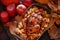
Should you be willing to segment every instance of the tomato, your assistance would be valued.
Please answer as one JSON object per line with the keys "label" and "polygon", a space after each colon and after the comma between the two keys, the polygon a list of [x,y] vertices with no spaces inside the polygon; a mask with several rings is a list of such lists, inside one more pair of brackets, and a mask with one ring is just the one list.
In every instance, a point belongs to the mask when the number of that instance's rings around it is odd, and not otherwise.
{"label": "tomato", "polygon": [[1,13],[1,21],[5,23],[9,21],[9,17],[8,12],[4,11]]}
{"label": "tomato", "polygon": [[21,15],[25,12],[26,8],[26,6],[22,4],[21,4],[17,6],[16,9],[17,13],[20,15]]}
{"label": "tomato", "polygon": [[15,4],[11,4],[6,7],[8,8],[6,8],[10,16],[13,17],[15,16],[15,12],[16,8],[15,10]]}
{"label": "tomato", "polygon": [[23,0],[23,4],[28,7],[32,4],[32,0]]}
{"label": "tomato", "polygon": [[21,1],[19,0],[1,0],[2,3],[7,6],[8,5],[13,3],[17,4]]}
{"label": "tomato", "polygon": [[19,4],[20,2],[20,0],[14,0],[15,4]]}

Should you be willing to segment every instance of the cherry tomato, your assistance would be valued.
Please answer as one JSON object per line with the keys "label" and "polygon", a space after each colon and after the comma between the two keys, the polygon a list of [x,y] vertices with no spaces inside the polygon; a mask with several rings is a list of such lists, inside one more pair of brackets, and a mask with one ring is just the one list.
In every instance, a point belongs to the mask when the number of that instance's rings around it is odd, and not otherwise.
{"label": "cherry tomato", "polygon": [[10,16],[13,17],[15,16],[15,12],[16,8],[15,10],[15,4],[11,4],[6,7],[8,8],[6,8]]}
{"label": "cherry tomato", "polygon": [[8,5],[13,3],[18,4],[19,4],[20,0],[1,0],[2,3],[7,6]]}
{"label": "cherry tomato", "polygon": [[32,0],[23,0],[23,4],[28,7],[32,4]]}
{"label": "cherry tomato", "polygon": [[4,23],[9,21],[9,16],[7,12],[5,11],[4,10],[1,14],[1,21],[4,22]]}
{"label": "cherry tomato", "polygon": [[8,28],[11,27],[12,24],[13,26],[14,22],[7,22],[9,23],[5,23],[4,26]]}
{"label": "cherry tomato", "polygon": [[26,8],[27,7],[22,4],[21,4],[17,6],[16,9],[17,13],[20,15],[21,15],[25,12]]}

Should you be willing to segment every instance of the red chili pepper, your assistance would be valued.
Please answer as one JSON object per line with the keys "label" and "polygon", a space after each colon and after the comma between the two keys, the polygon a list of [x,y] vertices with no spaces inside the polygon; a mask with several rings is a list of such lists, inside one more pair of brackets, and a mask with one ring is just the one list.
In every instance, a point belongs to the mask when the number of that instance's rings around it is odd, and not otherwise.
{"label": "red chili pepper", "polygon": [[13,17],[15,16],[15,12],[16,8],[15,10],[15,4],[11,4],[6,7],[8,8],[6,8],[10,16]]}
{"label": "red chili pepper", "polygon": [[1,14],[1,21],[5,23],[9,21],[9,16],[7,12],[5,11],[4,10]]}

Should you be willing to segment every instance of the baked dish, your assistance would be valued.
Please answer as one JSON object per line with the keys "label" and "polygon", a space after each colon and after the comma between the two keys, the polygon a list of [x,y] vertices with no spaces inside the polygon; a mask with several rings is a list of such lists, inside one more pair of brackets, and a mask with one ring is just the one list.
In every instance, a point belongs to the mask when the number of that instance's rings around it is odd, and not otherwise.
{"label": "baked dish", "polygon": [[[42,8],[41,8],[37,6],[33,6],[32,8],[28,9],[28,11],[23,15],[22,20],[18,23],[18,27],[16,28],[15,32],[18,36],[24,40],[36,40],[42,35],[44,31],[48,28],[51,21],[51,15],[47,13],[47,11]],[[53,23],[52,22],[52,24],[53,24]],[[51,25],[50,24],[50,26],[51,26]]]}

